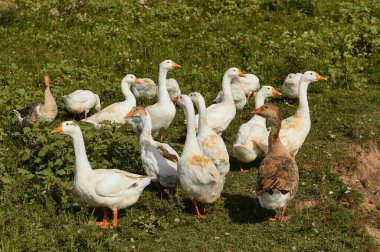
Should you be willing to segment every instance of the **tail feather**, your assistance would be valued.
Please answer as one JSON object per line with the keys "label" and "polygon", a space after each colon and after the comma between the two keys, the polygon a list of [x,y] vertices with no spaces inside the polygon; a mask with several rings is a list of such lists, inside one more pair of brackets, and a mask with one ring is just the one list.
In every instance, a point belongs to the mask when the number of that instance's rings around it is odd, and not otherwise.
{"label": "tail feather", "polygon": [[23,119],[19,111],[15,110],[12,111],[16,114],[16,115],[18,119],[20,124],[22,125],[24,121],[24,117]]}
{"label": "tail feather", "polygon": [[239,144],[236,144],[233,146],[233,150],[235,154],[239,160],[246,163],[254,161],[257,158],[259,153],[253,148],[251,149],[243,145]]}

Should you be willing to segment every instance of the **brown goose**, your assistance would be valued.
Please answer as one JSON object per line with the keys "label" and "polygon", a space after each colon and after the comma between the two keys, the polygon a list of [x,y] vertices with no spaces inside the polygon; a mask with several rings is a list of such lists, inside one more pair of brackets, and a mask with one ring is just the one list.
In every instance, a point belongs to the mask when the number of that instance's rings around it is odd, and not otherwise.
{"label": "brown goose", "polygon": [[26,125],[28,123],[32,123],[36,121],[47,122],[52,122],[55,118],[57,116],[58,110],[55,100],[50,91],[50,79],[46,74],[43,78],[43,82],[44,102],[42,103],[34,103],[28,106],[21,110],[14,110],[14,112],[18,118],[19,121],[22,126]]}
{"label": "brown goose", "polygon": [[271,221],[287,221],[287,217],[284,216],[286,210],[287,202],[293,198],[297,190],[299,177],[297,164],[290,154],[287,148],[282,143],[279,136],[281,125],[281,116],[278,108],[270,104],[264,104],[251,113],[264,117],[271,124],[271,131],[268,140],[269,144],[268,149],[268,153],[262,161],[260,165],[256,183],[256,191],[260,204],[265,210],[268,209],[275,210],[278,208],[283,208],[280,217],[266,217]]}

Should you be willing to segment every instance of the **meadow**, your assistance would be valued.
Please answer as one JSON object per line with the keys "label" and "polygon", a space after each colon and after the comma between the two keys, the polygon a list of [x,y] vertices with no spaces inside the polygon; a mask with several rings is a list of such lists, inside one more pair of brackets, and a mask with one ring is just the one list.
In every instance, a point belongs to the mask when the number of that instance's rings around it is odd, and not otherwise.
{"label": "meadow", "polygon": [[[378,190],[366,192],[374,198],[371,208],[359,184],[346,184],[341,180],[344,173],[350,174],[361,161],[353,149],[380,141],[380,2],[373,0],[320,1],[308,0],[188,0],[104,1],[60,0],[6,0],[0,2],[0,213],[0,250],[7,251],[291,251],[375,251],[379,248],[378,241],[368,233],[369,229],[376,233],[380,228],[380,203]],[[42,100],[41,80],[44,73],[50,76],[52,93],[57,102],[62,120],[81,120],[65,110],[61,96],[77,89],[89,89],[99,94],[103,107],[123,99],[119,82],[128,73],[151,78],[157,82],[158,64],[165,59],[171,59],[183,67],[168,74],[178,81],[183,93],[201,92],[209,105],[221,87],[221,79],[227,68],[234,66],[258,76],[262,85],[272,85],[279,89],[288,73],[315,70],[329,80],[309,85],[308,95],[312,124],[311,131],[296,158],[300,171],[300,182],[297,195],[288,208],[289,222],[268,224],[255,196],[254,187],[259,161],[247,165],[249,172],[244,174],[239,171],[239,165],[232,153],[232,144],[240,125],[250,119],[253,103],[245,107],[243,118],[236,117],[223,136],[230,154],[231,169],[221,198],[208,209],[209,218],[203,220],[197,219],[189,199],[179,187],[177,197],[160,195],[152,184],[147,187],[136,205],[120,212],[119,225],[116,229],[100,229],[93,224],[102,214],[96,209],[90,208],[74,193],[73,186],[74,154],[71,138],[50,133],[58,124],[58,118],[50,125],[35,124],[22,128],[12,110]],[[89,160],[94,168],[115,168],[143,174],[138,141],[129,126],[96,130],[81,124]],[[184,114],[178,107],[176,117],[166,136],[166,142],[181,153],[185,138]],[[278,106],[285,119],[297,110],[285,104],[282,97],[274,97],[269,101]],[[139,105],[146,106],[154,101],[137,101]]]}

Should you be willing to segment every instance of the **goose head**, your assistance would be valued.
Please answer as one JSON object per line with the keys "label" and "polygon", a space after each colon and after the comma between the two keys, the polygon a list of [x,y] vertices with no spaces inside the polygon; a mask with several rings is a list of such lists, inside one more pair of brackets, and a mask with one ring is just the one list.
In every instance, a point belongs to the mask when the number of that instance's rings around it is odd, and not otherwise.
{"label": "goose head", "polygon": [[273,124],[281,122],[281,115],[279,109],[275,106],[271,104],[265,104],[256,109],[251,112],[252,114],[261,116],[267,119],[272,124]]}
{"label": "goose head", "polygon": [[189,94],[189,96],[191,100],[194,104],[199,104],[199,99],[201,99],[201,96],[203,98],[201,94],[197,92],[193,92]]}
{"label": "goose head", "polygon": [[327,80],[327,79],[316,72],[312,71],[306,71],[302,76],[302,78],[304,81],[311,82],[319,81],[323,80]]}
{"label": "goose head", "polygon": [[178,97],[177,104],[180,106],[184,109],[194,105],[192,103],[192,102],[189,96],[187,95],[182,94]]}
{"label": "goose head", "polygon": [[141,117],[139,118],[146,116],[147,114],[147,112],[144,107],[140,106],[136,106],[138,107],[134,107],[124,118],[126,119],[134,117]]}
{"label": "goose head", "polygon": [[260,94],[264,97],[266,98],[269,97],[276,95],[283,95],[280,92],[271,86],[262,86],[260,90],[259,89],[258,94]]}
{"label": "goose head", "polygon": [[50,133],[59,133],[68,135],[72,135],[76,133],[81,131],[79,126],[75,123],[72,121],[63,121],[65,122],[60,122],[59,126]]}
{"label": "goose head", "polygon": [[180,65],[171,60],[165,60],[160,63],[160,69],[170,70],[175,69],[181,67]]}
{"label": "goose head", "polygon": [[230,68],[226,71],[225,75],[226,75],[232,79],[236,78],[237,77],[245,77],[245,75],[239,68],[233,67],[231,68]]}
{"label": "goose head", "polygon": [[127,85],[129,89],[130,87],[130,85],[134,83],[136,84],[140,84],[141,83],[140,81],[135,75],[131,74],[127,74],[122,80],[122,86]]}
{"label": "goose head", "polygon": [[155,83],[152,79],[148,78],[138,78],[138,82],[134,82],[134,84],[140,84],[144,86],[155,86]]}

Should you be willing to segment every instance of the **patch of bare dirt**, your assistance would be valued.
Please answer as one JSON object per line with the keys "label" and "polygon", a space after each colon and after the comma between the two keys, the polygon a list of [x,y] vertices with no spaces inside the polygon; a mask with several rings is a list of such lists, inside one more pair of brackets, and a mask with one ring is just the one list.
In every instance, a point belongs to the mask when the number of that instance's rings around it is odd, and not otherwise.
{"label": "patch of bare dirt", "polygon": [[380,245],[380,230],[377,228],[371,227],[367,225],[366,228],[367,231],[369,235],[373,237],[378,244]]}
{"label": "patch of bare dirt", "polygon": [[297,203],[296,204],[296,209],[299,209],[300,210],[312,208],[317,205],[317,202],[314,200],[304,200],[306,201],[301,201]]}

